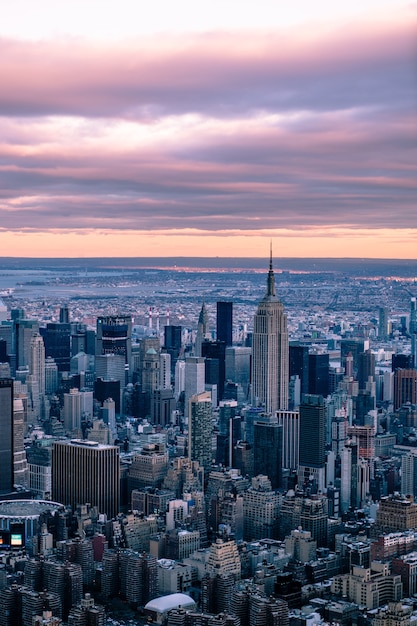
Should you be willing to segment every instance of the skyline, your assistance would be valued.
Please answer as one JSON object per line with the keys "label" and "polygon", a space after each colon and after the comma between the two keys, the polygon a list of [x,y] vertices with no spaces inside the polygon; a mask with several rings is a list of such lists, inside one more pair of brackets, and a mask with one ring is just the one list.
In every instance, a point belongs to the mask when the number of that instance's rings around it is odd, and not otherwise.
{"label": "skyline", "polygon": [[299,0],[290,7],[276,7],[266,0],[254,4],[230,0],[226,9],[214,1],[205,16],[186,0],[171,4],[160,0],[140,16],[137,4],[127,0],[118,3],[89,1],[87,8],[77,1],[65,8],[44,0],[34,6],[26,0],[19,0],[1,11],[0,120],[0,247],[2,256],[53,257],[133,257],[194,256],[265,257],[272,238],[275,257],[345,257],[415,259],[417,255],[416,44],[417,2],[368,0],[345,8],[323,1],[313,4]]}

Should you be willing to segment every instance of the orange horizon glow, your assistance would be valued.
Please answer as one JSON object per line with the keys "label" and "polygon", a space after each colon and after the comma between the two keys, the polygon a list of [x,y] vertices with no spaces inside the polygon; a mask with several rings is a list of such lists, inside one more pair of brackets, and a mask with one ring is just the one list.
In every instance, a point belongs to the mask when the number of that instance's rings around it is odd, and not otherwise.
{"label": "orange horizon glow", "polygon": [[263,258],[272,238],[274,258],[353,258],[417,260],[417,238],[414,229],[383,230],[379,231],[377,237],[374,230],[354,230],[330,229],[318,231],[252,232],[244,234],[231,233],[215,234],[211,233],[133,232],[60,232],[50,233],[0,232],[0,256],[7,257],[38,258],[95,258],[100,257],[111,258],[118,257],[133,258],[137,257],[160,258],[168,257],[241,258]]}

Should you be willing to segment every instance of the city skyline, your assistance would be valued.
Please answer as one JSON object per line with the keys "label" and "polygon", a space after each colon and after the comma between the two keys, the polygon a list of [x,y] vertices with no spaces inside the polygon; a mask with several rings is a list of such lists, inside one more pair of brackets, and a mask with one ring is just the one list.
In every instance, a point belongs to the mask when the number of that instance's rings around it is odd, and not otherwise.
{"label": "city skyline", "polygon": [[417,3],[404,0],[368,0],[343,6],[321,0],[315,3],[299,0],[287,6],[262,0],[254,6],[251,2],[210,2],[210,10],[200,11],[188,0],[173,4],[160,0],[144,10],[130,0],[83,3],[77,0],[64,7],[47,0],[36,3],[20,0],[0,10],[1,91],[0,98],[0,249],[3,256],[48,257],[215,257],[265,257],[271,238],[275,257],[343,257],[416,259],[417,244],[416,108],[417,82],[415,78]]}

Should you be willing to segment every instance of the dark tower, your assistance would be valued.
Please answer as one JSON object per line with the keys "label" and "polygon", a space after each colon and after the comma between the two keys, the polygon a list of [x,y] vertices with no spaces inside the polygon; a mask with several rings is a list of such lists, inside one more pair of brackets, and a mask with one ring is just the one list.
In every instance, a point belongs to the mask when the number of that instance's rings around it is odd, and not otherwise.
{"label": "dark tower", "polygon": [[282,457],[283,435],[283,427],[276,422],[270,421],[257,421],[254,425],[254,475],[263,474],[269,477],[273,489],[279,489],[282,485]]}
{"label": "dark tower", "polygon": [[289,349],[289,376],[290,378],[295,375],[299,376],[301,383],[301,393],[309,393],[309,347],[305,345],[301,345],[296,342],[290,342]]}
{"label": "dark tower", "polygon": [[326,409],[324,400],[321,395],[304,394],[299,408],[300,420],[300,433],[299,462],[301,466],[314,467],[320,468],[325,466],[325,438],[326,416]]}
{"label": "dark tower", "polygon": [[375,375],[375,355],[369,349],[364,352],[358,354],[358,377],[359,389],[365,389],[370,376],[374,379]]}
{"label": "dark tower", "polygon": [[225,342],[226,346],[231,346],[232,344],[233,313],[233,302],[219,301],[217,304],[216,327],[217,331],[217,340]]}
{"label": "dark tower", "polygon": [[308,355],[309,361],[309,394],[321,395],[327,397],[329,390],[329,353],[321,354],[313,354]]}
{"label": "dark tower", "polygon": [[5,378],[0,380],[0,455],[1,461],[0,484],[0,494],[5,494],[13,491],[13,484],[14,480],[13,471],[14,431],[13,426],[13,380]]}
{"label": "dark tower", "polygon": [[45,329],[41,328],[40,333],[43,337],[45,345],[45,357],[52,357],[55,361],[60,372],[65,371],[70,371],[71,347],[71,325],[68,323],[48,323]]}
{"label": "dark tower", "polygon": [[173,378],[175,371],[175,366],[177,362],[181,352],[182,346],[182,326],[177,326],[170,325],[164,327],[164,349],[171,357],[171,377]]}
{"label": "dark tower", "polygon": [[[201,346],[202,350],[202,357],[212,361],[212,362],[206,365],[206,383],[214,384],[218,384],[218,396],[220,400],[223,399],[224,394],[225,372],[225,364],[226,344],[222,341],[203,341]],[[214,363],[215,359],[218,363]]]}

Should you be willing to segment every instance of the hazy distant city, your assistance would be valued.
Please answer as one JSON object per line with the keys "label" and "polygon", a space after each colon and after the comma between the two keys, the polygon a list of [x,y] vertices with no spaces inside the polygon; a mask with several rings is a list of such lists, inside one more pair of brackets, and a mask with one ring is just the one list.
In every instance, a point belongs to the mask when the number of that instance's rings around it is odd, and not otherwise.
{"label": "hazy distant city", "polygon": [[268,259],[2,259],[0,277],[0,416],[2,471],[0,483],[0,625],[163,624],[167,626],[199,624],[232,626],[334,624],[368,626],[407,624],[417,616],[417,503],[417,368],[417,262],[314,259]]}

